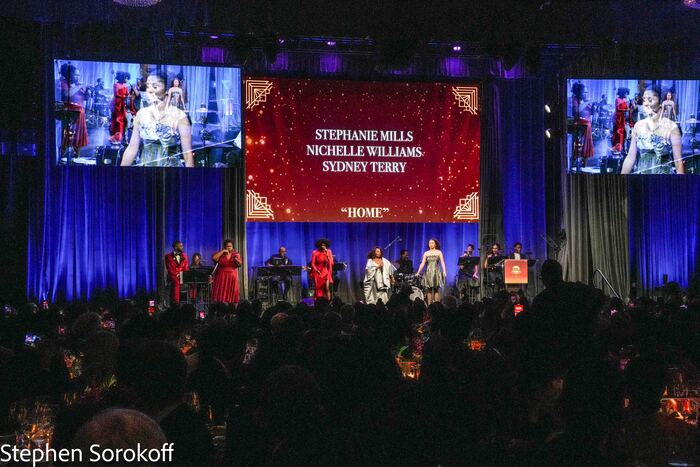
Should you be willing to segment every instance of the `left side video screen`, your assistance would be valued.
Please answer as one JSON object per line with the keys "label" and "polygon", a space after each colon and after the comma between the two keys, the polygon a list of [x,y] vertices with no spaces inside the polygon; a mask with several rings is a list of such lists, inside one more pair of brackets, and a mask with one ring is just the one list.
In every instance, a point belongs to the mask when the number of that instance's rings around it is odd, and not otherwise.
{"label": "left side video screen", "polygon": [[240,67],[194,66],[55,59],[54,64],[54,81],[55,159],[57,164],[90,166],[99,165],[157,167],[201,167],[226,168],[239,166],[242,157],[241,78]]}

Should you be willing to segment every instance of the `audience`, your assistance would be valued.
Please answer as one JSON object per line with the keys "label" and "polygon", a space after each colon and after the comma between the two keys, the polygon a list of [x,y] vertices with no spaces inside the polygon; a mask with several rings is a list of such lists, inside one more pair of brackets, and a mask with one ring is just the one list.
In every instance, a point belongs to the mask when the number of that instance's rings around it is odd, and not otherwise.
{"label": "audience", "polygon": [[[529,304],[523,295],[500,294],[471,305],[448,296],[428,307],[419,299],[411,302],[409,289],[393,295],[387,304],[345,304],[340,300],[318,299],[314,306],[281,302],[263,311],[261,302],[242,301],[237,308],[214,303],[205,320],[198,320],[192,307],[178,306],[150,315],[134,302],[44,310],[31,303],[0,319],[0,421],[10,430],[9,406],[23,401],[46,400],[62,405],[55,419],[54,447],[81,447],[97,441],[107,447],[129,447],[138,442],[161,447],[165,441],[174,443],[174,465],[333,465],[337,464],[622,465],[664,465],[671,461],[697,461],[697,428],[677,418],[685,409],[661,398],[680,384],[678,374],[695,374],[700,358],[700,280],[694,279],[686,294],[676,283],[666,287],[657,301],[606,299],[598,288],[564,281],[560,264],[547,260],[540,271],[546,288]],[[395,358],[421,362],[419,378],[405,378]],[[41,336],[34,345],[24,344],[27,333]],[[513,296],[525,309],[515,317]],[[218,425],[227,435],[222,445]]]}

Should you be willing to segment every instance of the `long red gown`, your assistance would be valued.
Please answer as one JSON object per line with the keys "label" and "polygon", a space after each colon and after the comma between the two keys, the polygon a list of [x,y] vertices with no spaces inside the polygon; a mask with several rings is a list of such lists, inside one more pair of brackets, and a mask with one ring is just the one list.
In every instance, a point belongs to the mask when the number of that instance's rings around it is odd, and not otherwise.
{"label": "long red gown", "polygon": [[120,142],[124,133],[126,126],[126,100],[129,95],[129,89],[126,84],[118,82],[114,84],[113,92],[114,91],[113,103],[112,120],[110,126],[110,141],[115,142]]}
{"label": "long red gown", "polygon": [[[62,98],[67,109],[76,112],[77,116],[73,124],[73,133],[72,146],[75,148],[81,148],[88,145],[88,135],[84,107],[84,103],[86,99],[86,92],[82,88],[71,96],[70,93],[70,88],[78,85],[69,85],[67,81],[63,79],[61,81],[61,90]],[[70,142],[64,139],[62,139],[62,148],[68,147]]]}
{"label": "long red gown", "polygon": [[234,249],[231,255],[225,254],[219,258],[215,274],[212,293],[212,302],[238,303],[240,300],[238,274],[237,269],[242,263],[241,255]]}
{"label": "long red gown", "polygon": [[328,249],[324,252],[317,249],[313,251],[311,260],[312,270],[315,288],[315,298],[323,297],[326,283],[327,282],[333,283],[332,273],[333,261],[332,251]]}
{"label": "long red gown", "polygon": [[627,99],[617,97],[616,100],[616,109],[613,127],[612,142],[613,149],[619,151],[621,150],[626,138],[625,120],[629,109]]}

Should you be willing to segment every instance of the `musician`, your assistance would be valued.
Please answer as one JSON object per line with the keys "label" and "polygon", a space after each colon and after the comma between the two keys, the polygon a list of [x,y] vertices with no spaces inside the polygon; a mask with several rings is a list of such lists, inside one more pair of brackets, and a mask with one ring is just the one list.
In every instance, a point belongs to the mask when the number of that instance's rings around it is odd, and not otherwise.
{"label": "musician", "polygon": [[[287,298],[287,291],[291,288],[292,280],[291,276],[288,273],[284,272],[282,274],[273,276],[271,279],[273,284],[276,286],[282,297],[285,301]],[[276,255],[272,255],[265,263],[266,266],[288,266],[292,265],[292,261],[287,256],[287,252],[286,247],[280,246]]]}
{"label": "musician", "polygon": [[333,267],[334,261],[332,252],[329,247],[331,242],[325,238],[320,238],[315,242],[316,249],[312,252],[311,261],[311,272],[315,287],[315,298],[325,297],[331,301],[331,284],[333,284]]}
{"label": "musician", "polygon": [[513,252],[509,254],[508,259],[513,259],[518,260],[523,259],[527,259],[526,255],[522,253],[522,245],[520,242],[516,242],[513,246]]}
{"label": "musician", "polygon": [[[201,269],[206,267],[202,260],[202,256],[198,251],[192,255],[191,260],[189,267],[190,270],[196,270]],[[196,284],[190,284],[189,297],[195,302],[198,296],[198,295],[202,295],[201,293],[204,289]],[[210,276],[209,281],[211,284],[212,279]]]}
{"label": "musician", "polygon": [[398,265],[397,274],[413,274],[413,265],[412,261],[409,257],[407,249],[402,249],[400,255],[400,257],[398,261]]}
{"label": "musician", "polygon": [[165,264],[167,271],[167,275],[170,286],[170,295],[171,303],[176,304],[180,304],[180,290],[183,278],[182,275],[183,272],[189,270],[187,257],[184,252],[182,241],[177,240],[172,243],[173,251],[165,255]]}
{"label": "musician", "polygon": [[366,267],[363,287],[365,302],[369,304],[375,304],[381,299],[383,303],[387,304],[389,297],[388,292],[394,281],[393,275],[396,269],[390,262],[384,259],[382,249],[376,245],[369,253]]}
{"label": "musician", "polygon": [[242,265],[242,259],[240,253],[234,249],[232,240],[226,239],[224,242],[224,248],[211,256],[216,265],[212,293],[212,303],[222,302],[238,304],[240,300],[238,273],[237,269]]}
{"label": "musician", "polygon": [[503,269],[495,266],[503,259],[501,252],[501,248],[499,243],[494,243],[491,248],[491,252],[488,254],[483,263],[483,268],[487,271],[488,285],[490,285],[493,291],[501,288],[503,284]]}
{"label": "musician", "polygon": [[202,262],[202,255],[198,252],[197,252],[192,255],[190,269],[198,269],[204,266]]}

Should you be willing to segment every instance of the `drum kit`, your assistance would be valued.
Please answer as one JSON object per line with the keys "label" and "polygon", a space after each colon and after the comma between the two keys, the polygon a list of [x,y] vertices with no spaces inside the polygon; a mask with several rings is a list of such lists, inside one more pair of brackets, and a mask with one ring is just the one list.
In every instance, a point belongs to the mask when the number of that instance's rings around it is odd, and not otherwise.
{"label": "drum kit", "polygon": [[394,289],[395,287],[395,292],[399,292],[402,288],[410,288],[411,291],[409,295],[410,300],[413,301],[417,298],[424,299],[424,295],[421,286],[421,277],[414,273],[397,273],[395,276],[396,279]]}
{"label": "drum kit", "polygon": [[89,104],[86,110],[86,122],[88,126],[93,128],[102,127],[107,127],[110,123],[109,119],[111,114],[110,104],[114,94],[108,94],[101,90],[95,90],[92,88],[88,88],[88,100]]}
{"label": "drum kit", "polygon": [[613,119],[613,109],[612,105],[606,104],[597,104],[592,106],[591,113],[591,120],[592,138],[595,140],[610,139],[612,135]]}

